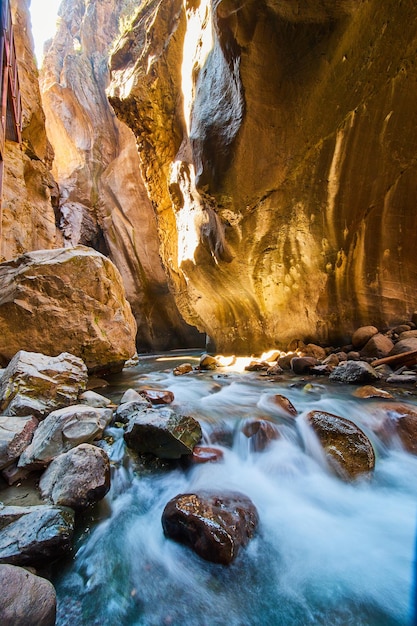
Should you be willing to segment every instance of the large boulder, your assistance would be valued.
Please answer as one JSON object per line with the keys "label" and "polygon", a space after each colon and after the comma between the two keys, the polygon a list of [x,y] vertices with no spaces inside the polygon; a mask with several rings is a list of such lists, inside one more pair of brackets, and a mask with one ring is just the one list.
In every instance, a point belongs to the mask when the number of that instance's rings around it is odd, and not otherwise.
{"label": "large boulder", "polygon": [[2,470],[14,462],[31,442],[34,432],[38,425],[38,420],[32,416],[22,417],[0,416],[0,470]]}
{"label": "large boulder", "polygon": [[373,470],[375,465],[375,455],[373,447],[367,435],[355,424],[350,420],[323,411],[313,410],[308,413],[306,417],[307,421],[313,429],[323,447],[328,463],[337,475],[345,479],[353,479],[367,474]]}
{"label": "large boulder", "polygon": [[27,415],[32,414],[39,418],[43,418],[47,414],[54,410],[76,403],[79,393],[85,390],[88,378],[86,366],[80,358],[68,353],[62,353],[55,357],[21,350],[12,359],[0,378],[0,410],[9,415]]}
{"label": "large boulder", "polygon": [[162,516],[162,526],[166,536],[190,547],[201,557],[209,561],[226,565],[231,563],[236,557],[241,547],[246,545],[253,536],[258,523],[258,516],[256,508],[249,498],[241,493],[233,492],[228,492],[217,495],[205,491],[197,493],[191,493],[178,495],[169,501],[165,507]]}
{"label": "large boulder", "polygon": [[192,454],[194,446],[200,441],[202,434],[201,426],[194,418],[177,414],[168,408],[160,409],[145,409],[137,413],[129,422],[124,436],[127,446],[140,453],[148,453],[164,459],[178,459],[182,456]]}
{"label": "large boulder", "polygon": [[54,626],[56,615],[56,592],[51,582],[23,568],[3,563],[0,567],[0,585],[2,592],[0,598],[0,624],[15,626]]}
{"label": "large boulder", "polygon": [[70,509],[45,505],[21,507],[17,506],[0,506],[0,563],[6,563],[16,565],[35,565],[44,564],[62,556],[68,552],[71,546],[74,524],[74,512]]}
{"label": "large boulder", "polygon": [[84,508],[89,505],[102,499],[110,489],[110,464],[109,459],[105,451],[91,444],[82,444],[60,455],[52,461],[41,477],[39,485],[42,496],[52,501],[54,505],[66,506],[76,509]]}
{"label": "large boulder", "polygon": [[135,353],[136,324],[125,296],[120,274],[111,261],[91,248],[78,247],[31,252],[11,261],[0,264],[0,360],[5,366],[15,353],[24,348],[31,351],[54,355],[67,351],[83,359],[90,371],[121,369],[125,361]]}
{"label": "large boulder", "polygon": [[101,438],[105,427],[111,422],[112,414],[111,409],[102,409],[90,407],[86,405],[76,405],[51,412],[41,423],[37,430],[31,443],[21,455],[18,466],[23,468],[36,469],[44,468],[55,458],[59,455],[82,443],[88,443]]}

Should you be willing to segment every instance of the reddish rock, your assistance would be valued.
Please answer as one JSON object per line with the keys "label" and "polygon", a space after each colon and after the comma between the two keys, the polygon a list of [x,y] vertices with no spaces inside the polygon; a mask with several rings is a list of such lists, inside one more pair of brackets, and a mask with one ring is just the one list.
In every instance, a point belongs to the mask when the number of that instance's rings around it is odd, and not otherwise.
{"label": "reddish rock", "polygon": [[353,394],[356,397],[364,399],[377,397],[382,398],[392,399],[394,397],[390,393],[384,390],[375,387],[371,385],[366,385],[359,388],[354,391]]}
{"label": "reddish rock", "polygon": [[338,476],[344,479],[353,479],[368,473],[374,469],[375,463],[375,455],[373,447],[368,437],[359,427],[350,420],[322,411],[310,411],[306,417],[307,421],[312,427],[325,451],[329,464]]}
{"label": "reddish rock", "polygon": [[251,441],[252,447],[255,452],[259,452],[264,450],[268,446],[270,442],[279,438],[280,434],[276,425],[270,421],[265,419],[247,419],[242,429],[243,434]]}
{"label": "reddish rock", "polygon": [[197,493],[182,494],[173,498],[166,506],[162,515],[162,526],[166,536],[188,546],[204,559],[216,563],[228,565],[235,559],[241,547],[246,545],[253,536],[258,523],[258,515],[255,506],[247,496],[237,492],[228,492],[217,495],[205,491]]}
{"label": "reddish rock", "polygon": [[270,368],[270,364],[267,362],[263,361],[259,361],[253,360],[246,367],[245,365],[245,370],[248,371],[260,371],[267,370]]}
{"label": "reddish rock", "polygon": [[374,326],[369,325],[358,328],[353,334],[352,337],[352,343],[353,347],[357,349],[361,349],[368,342],[370,338],[378,333],[378,329]]}
{"label": "reddish rock", "polygon": [[382,358],[388,355],[394,346],[393,342],[386,336],[380,333],[377,333],[370,338],[361,351],[361,357],[370,358],[368,357],[378,358]]}
{"label": "reddish rock", "polygon": [[319,362],[316,358],[307,356],[305,357],[293,357],[291,361],[291,368],[295,374],[299,375],[306,374],[310,373],[311,369],[319,364]]}
{"label": "reddish rock", "polygon": [[0,567],[0,585],[2,591],[0,601],[0,623],[6,626],[54,626],[56,615],[56,592],[51,582],[34,574],[23,568],[3,563]]}
{"label": "reddish rock", "polygon": [[140,395],[150,402],[154,405],[169,404],[174,401],[174,395],[172,391],[166,390],[145,389],[140,391]]}
{"label": "reddish rock", "polygon": [[397,434],[405,450],[413,454],[417,455],[417,407],[413,405],[409,405],[405,403],[387,403],[377,408],[377,413],[379,420],[375,432],[388,444],[394,435]]}
{"label": "reddish rock", "polygon": [[196,464],[200,464],[210,462],[217,462],[222,460],[224,455],[222,451],[218,448],[205,446],[195,446],[191,457],[191,461]]}
{"label": "reddish rock", "polygon": [[31,416],[22,417],[0,416],[0,469],[4,469],[18,459],[25,449],[31,443],[33,435],[39,423],[35,417]]}
{"label": "reddish rock", "polygon": [[279,394],[275,394],[270,397],[271,402],[277,407],[282,410],[285,416],[297,416],[298,413],[297,410],[288,398],[283,395]]}

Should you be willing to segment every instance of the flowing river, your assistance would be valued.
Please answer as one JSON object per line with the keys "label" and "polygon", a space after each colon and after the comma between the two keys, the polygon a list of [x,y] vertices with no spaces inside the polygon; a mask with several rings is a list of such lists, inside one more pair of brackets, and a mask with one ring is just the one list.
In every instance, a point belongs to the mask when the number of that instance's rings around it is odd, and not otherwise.
{"label": "flowing river", "polygon": [[[138,366],[124,370],[103,393],[118,403],[125,389],[148,387],[171,390],[176,398],[171,408],[197,418],[203,428],[205,443],[222,438],[224,459],[217,463],[151,468],[140,463],[125,447],[122,428],[108,428],[108,452],[112,461],[112,487],[105,499],[81,518],[72,560],[60,564],[54,580],[58,594],[58,626],[354,626],[407,626],[413,622],[414,566],[417,503],[417,458],[403,451],[399,445],[386,448],[369,429],[376,401],[355,399],[352,388],[328,383],[325,379],[307,382],[295,377],[276,380],[254,373],[220,370],[175,377],[171,370],[180,363],[199,364],[196,353],[171,354],[142,358]],[[203,561],[189,549],[164,537],[160,518],[166,503],[175,495],[202,488],[239,491],[249,496],[258,509],[260,521],[258,532],[229,567]],[[369,435],[378,458],[372,479],[347,483],[330,474],[319,445],[303,420],[303,413],[317,408],[353,420]],[[249,441],[241,432],[242,420],[263,415],[279,424],[281,437],[261,452],[252,452]],[[278,393],[286,396],[299,411],[296,420],[283,419],[270,398]],[[417,405],[417,395],[399,398]]]}

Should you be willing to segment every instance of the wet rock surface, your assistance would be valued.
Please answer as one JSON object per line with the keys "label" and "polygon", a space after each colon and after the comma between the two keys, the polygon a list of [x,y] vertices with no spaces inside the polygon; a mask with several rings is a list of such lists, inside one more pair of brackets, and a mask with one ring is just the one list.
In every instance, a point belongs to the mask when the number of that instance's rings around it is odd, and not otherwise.
{"label": "wet rock surface", "polygon": [[162,526],[166,536],[190,547],[201,557],[209,561],[226,565],[230,564],[236,557],[241,547],[245,546],[253,536],[258,524],[258,516],[256,508],[249,498],[240,493],[221,493],[217,495],[205,491],[197,493],[181,494],[172,499],[166,506],[162,515]]}
{"label": "wet rock surface", "polygon": [[323,448],[330,466],[339,477],[346,479],[354,479],[369,474],[375,467],[375,455],[373,447],[366,434],[350,420],[322,411],[310,411],[306,417],[307,422],[314,430]]}
{"label": "wet rock surface", "polygon": [[0,416],[0,471],[13,463],[13,461],[17,460],[29,444],[38,425],[38,420],[32,416],[20,417],[4,416]]}
{"label": "wet rock surface", "polygon": [[124,436],[127,445],[138,453],[150,453],[160,458],[167,459],[178,459],[183,455],[192,454],[194,446],[200,441],[202,435],[201,426],[194,418],[177,414],[169,408],[161,409],[145,409],[130,420]]}
{"label": "wet rock surface", "polygon": [[71,548],[74,524],[74,514],[71,509],[49,506],[31,506],[25,507],[0,505],[0,563],[4,563],[16,565],[35,565],[48,563],[68,553]]}

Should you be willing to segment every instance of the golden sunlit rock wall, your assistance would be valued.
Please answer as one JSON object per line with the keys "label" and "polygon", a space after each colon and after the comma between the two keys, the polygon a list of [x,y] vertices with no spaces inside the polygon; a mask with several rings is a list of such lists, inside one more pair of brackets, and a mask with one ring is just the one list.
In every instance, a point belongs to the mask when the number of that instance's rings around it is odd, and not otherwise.
{"label": "golden sunlit rock wall", "polygon": [[135,132],[144,181],[157,214],[161,256],[171,275],[177,300],[185,319],[211,335],[219,350],[252,351],[299,337],[343,342],[357,325],[369,323],[381,326],[406,319],[417,306],[417,278],[414,248],[416,225],[417,6],[410,0],[287,1],[267,0],[150,0],[142,3],[130,30],[119,40],[111,58],[110,101],[116,112]]}

